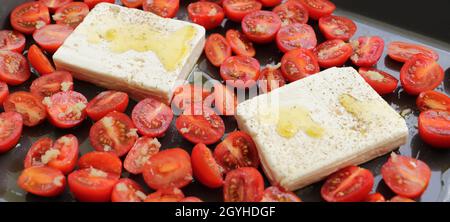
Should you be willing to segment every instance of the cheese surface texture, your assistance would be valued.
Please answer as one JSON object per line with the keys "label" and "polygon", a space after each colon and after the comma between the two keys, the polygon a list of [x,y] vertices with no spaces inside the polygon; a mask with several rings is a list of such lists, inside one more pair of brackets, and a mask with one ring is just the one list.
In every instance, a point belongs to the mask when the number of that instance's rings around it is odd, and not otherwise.
{"label": "cheese surface texture", "polygon": [[364,80],[353,68],[331,68],[322,72],[294,82],[265,94],[258,96],[239,104],[235,115],[240,129],[250,134],[256,143],[261,161],[265,172],[271,182],[282,186],[289,190],[295,190],[320,180],[343,167],[360,164],[391,151],[406,142],[408,134],[408,130],[404,119],[381,98]]}
{"label": "cheese surface texture", "polygon": [[172,91],[177,84],[186,79],[195,64],[203,51],[205,34],[204,28],[192,23],[171,19],[162,18],[154,14],[140,10],[128,8],[106,3],[101,3],[96,6],[68,38],[53,56],[56,67],[62,69],[70,71],[76,78],[90,82],[106,88],[119,90],[127,92],[136,99],[140,99],[150,96],[159,98],[164,102],[169,103]]}

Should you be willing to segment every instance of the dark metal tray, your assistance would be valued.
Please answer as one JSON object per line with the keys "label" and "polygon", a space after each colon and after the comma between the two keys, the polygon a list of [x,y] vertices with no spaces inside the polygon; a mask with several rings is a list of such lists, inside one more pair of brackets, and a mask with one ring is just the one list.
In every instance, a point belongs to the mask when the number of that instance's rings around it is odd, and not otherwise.
{"label": "dark metal tray", "polygon": [[[448,41],[450,34],[448,16],[444,13],[432,13],[428,16],[420,15],[414,13],[422,11],[419,5],[409,8],[407,13],[396,13],[395,9],[402,10],[401,5],[396,2],[380,0],[378,4],[390,4],[387,9],[365,1],[334,0],[338,7],[335,14],[348,16],[358,24],[358,30],[355,36],[366,35],[380,35],[387,43],[396,40],[421,43],[435,49],[440,55],[439,63],[444,69],[446,74],[444,83],[439,86],[437,90],[450,94],[450,45]],[[89,129],[92,124],[91,120],[85,120],[83,124],[73,129],[65,130],[57,129],[47,122],[32,128],[25,127],[20,141],[16,148],[0,156],[0,201],[75,201],[68,190],[60,196],[55,198],[43,198],[28,194],[19,188],[16,184],[17,178],[23,168],[23,160],[29,148],[33,142],[42,137],[56,138],[69,133],[76,135],[80,142],[81,155],[92,150],[88,138]],[[409,142],[398,149],[401,154],[416,157],[426,162],[432,170],[432,176],[428,188],[418,201],[450,201],[450,150],[437,150],[422,142],[418,135],[416,130],[418,111],[415,106],[415,98],[404,93],[399,85],[395,92],[384,97],[393,108],[399,112],[410,107],[414,111],[406,117],[409,129]],[[194,182],[182,190],[186,196],[195,195],[206,201],[222,201],[222,189],[209,189],[194,181]],[[388,159],[386,155],[362,165],[376,174],[375,190],[382,193],[388,198],[394,195],[381,179],[380,170],[383,163]],[[163,149],[173,147],[184,147],[189,153],[193,145],[182,138],[177,132],[173,122],[165,137],[160,140]],[[257,47],[257,58],[262,65],[278,63],[282,55],[274,44]],[[0,0],[0,29],[11,29],[8,18],[11,10],[17,5],[27,0]],[[321,182],[297,191],[297,194],[305,201],[321,201],[320,194]],[[401,64],[388,58],[384,52],[376,68],[387,71],[398,78]],[[84,94],[90,100],[104,89],[85,82],[75,81],[75,90]],[[211,66],[203,55],[198,62],[197,68],[207,74],[206,78],[220,79],[217,68]],[[230,132],[236,129],[236,123],[233,117],[223,117],[226,124],[226,132]],[[10,87],[10,91],[28,90],[31,82],[38,75],[33,75],[31,79],[19,87]],[[190,1],[182,1],[177,18],[187,20],[185,7]],[[222,33],[229,28],[237,28],[236,24],[232,22],[225,22],[222,28],[210,31],[208,33],[218,32]],[[317,27],[317,22],[311,21],[308,23],[315,28],[319,41],[324,41]],[[426,20],[425,24],[438,24],[415,29],[415,22],[421,22]],[[438,10],[448,10],[444,2],[440,1],[443,7],[434,7]],[[130,176],[143,184],[141,176]],[[127,111],[129,113],[135,102],[131,102]],[[372,17],[355,14],[359,12]],[[128,173],[124,172],[123,177],[129,177]],[[390,23],[389,19],[397,19]],[[436,19],[441,19],[439,23]]]}

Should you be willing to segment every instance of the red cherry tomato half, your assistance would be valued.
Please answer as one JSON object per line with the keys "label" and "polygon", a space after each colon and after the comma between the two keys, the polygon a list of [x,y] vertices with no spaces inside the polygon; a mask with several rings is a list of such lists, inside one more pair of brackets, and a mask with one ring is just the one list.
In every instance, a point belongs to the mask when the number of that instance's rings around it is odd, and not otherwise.
{"label": "red cherry tomato half", "polygon": [[192,180],[192,170],[190,157],[188,153],[184,150],[179,148],[173,148],[161,151],[151,157],[147,162],[144,167],[143,173],[143,177],[147,185],[151,188],[156,190],[161,189],[174,188],[181,188],[189,184]]}
{"label": "red cherry tomato half", "polygon": [[273,12],[269,11],[257,11],[248,14],[244,17],[241,24],[243,33],[247,36],[247,38],[256,43],[265,44],[263,43],[268,43],[274,40],[276,35],[279,30],[281,26],[281,21],[277,14]]}
{"label": "red cherry tomato half", "polygon": [[14,112],[6,112],[8,111],[0,113],[0,153],[3,153],[8,151],[14,147],[15,147],[19,140],[22,132],[23,124],[22,116],[18,113]]}
{"label": "red cherry tomato half", "polygon": [[4,82],[0,81],[0,107],[4,106],[3,105],[4,100],[5,101],[9,94],[9,90],[8,85]]}
{"label": "red cherry tomato half", "polygon": [[348,41],[355,33],[357,29],[357,27],[355,23],[350,19],[346,17],[330,15],[331,16],[325,16],[320,18],[319,21],[319,28],[323,35],[328,39],[340,39],[344,41]]}
{"label": "red cherry tomato half", "polygon": [[69,91],[73,89],[73,80],[72,76],[69,72],[63,71],[57,71],[50,74],[42,76],[38,78],[33,81],[30,87],[30,92],[35,95],[43,99],[45,97],[49,97],[59,92],[64,91]]}
{"label": "red cherry tomato half", "polygon": [[143,0],[121,0],[122,4],[126,6],[126,7],[133,8],[138,8],[142,6],[143,2]]}
{"label": "red cherry tomato half", "polygon": [[383,71],[377,70],[379,69],[362,67],[358,69],[360,74],[365,80],[378,94],[383,95],[391,93],[396,89],[398,84],[398,80],[393,76]]}
{"label": "red cherry tomato half", "polygon": [[365,202],[384,202],[386,201],[383,195],[379,193],[371,193],[373,194],[369,194],[365,199]]}
{"label": "red cherry tomato half", "polygon": [[20,188],[28,192],[39,196],[48,197],[53,197],[61,194],[64,190],[66,182],[65,176],[59,170],[52,168],[44,166],[36,166],[24,169],[19,177],[17,182]]}
{"label": "red cherry tomato half", "polygon": [[258,202],[262,199],[264,191],[264,182],[262,176],[256,168],[248,167],[243,167],[231,171],[227,173],[223,190],[224,194],[224,202]]}
{"label": "red cherry tomato half", "polygon": [[49,8],[50,12],[54,12],[59,8],[67,4],[72,2],[74,0],[39,0],[42,4]]}
{"label": "red cherry tomato half", "polygon": [[358,66],[363,67],[369,67],[375,65],[378,61],[382,54],[384,47],[384,40],[377,36],[363,36],[355,40],[351,41],[353,49],[353,54],[350,58],[353,63]]}
{"label": "red cherry tomato half", "polygon": [[50,61],[38,46],[34,45],[33,45],[29,48],[28,53],[28,59],[31,65],[40,75],[44,75],[55,72],[55,68],[53,66]]}
{"label": "red cherry tomato half", "polygon": [[444,72],[441,66],[434,60],[423,55],[419,54],[414,56],[403,65],[400,72],[400,78],[401,84],[407,93],[413,95],[417,95],[424,91],[432,90],[440,85],[444,78]]}
{"label": "red cherry tomato half", "polygon": [[324,68],[328,68],[336,66],[340,66],[344,65],[347,60],[349,59],[353,52],[353,50],[350,44],[343,41],[344,40],[336,39],[334,40],[328,40],[322,43],[316,47],[313,51],[317,59],[319,65]]}
{"label": "red cherry tomato half", "polygon": [[182,110],[183,110],[194,107],[198,104],[202,104],[206,98],[210,95],[210,92],[205,89],[201,86],[190,84],[186,84],[178,87],[174,90],[174,95],[172,100],[172,104],[176,106],[178,108]]}
{"label": "red cherry tomato half", "polygon": [[22,4],[18,6],[11,12],[10,17],[11,24],[14,29],[24,34],[32,34],[35,30],[44,26],[45,25],[50,23],[50,18],[49,9],[45,5],[40,2],[35,1],[33,2],[27,2]]}
{"label": "red cherry tomato half", "polygon": [[102,92],[92,99],[88,104],[86,108],[87,115],[94,121],[98,121],[109,113],[115,111],[123,113],[126,109],[128,105],[129,99],[128,94],[123,92],[110,90],[111,91],[106,91]]}
{"label": "red cherry tomato half", "polygon": [[84,202],[107,202],[111,200],[111,195],[114,187],[118,180],[118,176],[117,175],[101,171],[94,168],[85,168],[72,172],[68,177],[68,184],[71,192],[77,200]]}
{"label": "red cherry tomato half", "polygon": [[303,24],[307,23],[308,19],[308,14],[309,16],[307,9],[298,1],[293,0],[289,0],[275,7],[273,10],[274,13],[277,14],[282,22],[282,26],[287,25],[294,24],[298,23]]}
{"label": "red cherry tomato half", "polygon": [[86,169],[91,168],[111,174],[110,177],[114,177],[118,179],[120,177],[122,170],[122,163],[118,156],[112,153],[95,151],[93,151],[83,155],[78,161],[78,165],[79,169]]}
{"label": "red cherry tomato half", "polygon": [[281,0],[260,0],[261,4],[262,2],[263,7],[273,7],[278,5],[283,1]]}
{"label": "red cherry tomato half", "polygon": [[276,36],[276,42],[278,47],[282,52],[286,52],[297,48],[312,49],[316,47],[317,43],[317,39],[314,31],[312,27],[306,24],[302,24],[294,23],[296,24],[287,25],[283,26],[278,32]]}
{"label": "red cherry tomato half", "polygon": [[292,82],[303,78],[319,72],[320,70],[319,65],[315,56],[311,51],[304,49],[298,49],[292,50],[284,54],[281,61],[281,70],[284,78],[288,81]]}
{"label": "red cherry tomato half", "polygon": [[50,99],[44,99],[49,117],[49,121],[55,126],[61,128],[71,128],[81,123],[86,117],[86,113],[85,108],[87,104],[87,99],[81,94],[77,92],[73,91],[59,92],[51,96]]}
{"label": "red cherry tomato half", "polygon": [[151,98],[147,98],[139,102],[134,108],[132,112],[132,119],[140,134],[145,136],[154,137],[159,137],[164,135],[168,128],[173,118],[173,113],[171,109],[165,104],[155,99]]}
{"label": "red cherry tomato half", "polygon": [[87,4],[90,9],[94,8],[97,4],[104,2],[114,4],[115,2],[115,0],[84,0],[84,3]]}
{"label": "red cherry tomato half", "polygon": [[272,67],[268,66],[261,71],[259,81],[258,79],[259,87],[264,93],[266,93],[272,91],[272,90],[280,87],[285,85],[285,81],[282,74],[280,69],[276,67]]}
{"label": "red cherry tomato half", "polygon": [[211,2],[196,2],[189,4],[187,8],[189,19],[195,23],[196,23],[202,26],[206,29],[212,29],[218,27],[222,22],[224,18],[224,12],[221,6],[215,3]]}
{"label": "red cherry tomato half", "polygon": [[225,130],[225,126],[223,121],[221,117],[215,114],[210,108],[204,107],[203,113],[193,113],[189,110],[185,110],[182,115],[178,117],[175,124],[178,131],[184,138],[193,143],[203,143],[209,145],[217,142],[224,134]]}
{"label": "red cherry tomato half", "polygon": [[179,201],[180,202],[203,202],[202,200],[197,197],[191,196],[187,197],[186,197]]}
{"label": "red cherry tomato half", "polygon": [[143,10],[148,11],[165,18],[171,18],[175,17],[177,12],[178,12],[179,6],[179,0],[143,0]]}
{"label": "red cherry tomato half", "polygon": [[200,143],[193,147],[191,157],[191,161],[194,175],[197,180],[204,185],[210,188],[218,188],[223,185],[223,181],[221,169],[215,160],[213,156],[211,150],[204,144]]}
{"label": "red cherry tomato half", "polygon": [[70,26],[70,27],[75,28],[80,24],[87,15],[89,13],[89,9],[88,5],[82,2],[71,2],[57,9],[55,13],[52,17],[54,21],[58,24]]}
{"label": "red cherry tomato half", "polygon": [[124,168],[129,172],[133,174],[138,174],[142,173],[145,163],[154,155],[159,152],[161,145],[156,138],[146,137],[145,136],[139,138],[133,146],[127,155],[124,161]]}
{"label": "red cherry tomato half", "polygon": [[215,108],[217,109],[220,115],[234,115],[237,105],[237,98],[233,90],[232,90],[220,83],[215,83],[214,86],[214,91],[210,98],[213,97],[214,99]]}
{"label": "red cherry tomato half", "polygon": [[232,21],[237,22],[241,22],[242,20],[247,14],[261,10],[262,6],[261,2],[260,2],[256,0],[224,0],[223,2],[223,6],[226,17]]}
{"label": "red cherry tomato half", "polygon": [[184,195],[182,191],[180,189],[176,188],[164,188],[166,189],[161,189],[153,193],[149,194],[145,200],[145,202],[178,202],[184,199]]}
{"label": "red cherry tomato half", "polygon": [[255,143],[252,139],[247,133],[240,131],[234,131],[227,136],[222,142],[217,145],[214,151],[214,156],[218,164],[223,168],[225,172],[238,168],[243,167],[252,167],[257,168],[260,162]]}
{"label": "red cherry tomato half", "polygon": [[24,50],[26,40],[24,35],[19,32],[15,31],[7,30],[0,30],[0,50],[5,50],[12,51],[20,53]]}
{"label": "red cherry tomato half", "polygon": [[336,7],[331,1],[325,0],[300,0],[301,3],[307,8],[309,15],[310,18],[316,20],[324,16],[327,16],[332,14],[336,8]]}
{"label": "red cherry tomato half", "polygon": [[445,94],[435,91],[425,91],[421,93],[420,93],[418,97],[417,96],[416,104],[420,111],[424,111],[432,109],[433,110],[440,110],[450,112],[450,97]]}
{"label": "red cherry tomato half", "polygon": [[247,56],[251,57],[255,56],[256,52],[251,41],[242,33],[240,31],[233,29],[229,29],[226,33],[226,39],[230,46],[233,52],[237,55]]}
{"label": "red cherry tomato half", "polygon": [[422,140],[436,148],[445,148],[450,149],[450,112],[445,111],[433,110],[423,111],[419,116],[418,124],[419,130],[419,134]]}
{"label": "red cherry tomato half", "polygon": [[52,54],[56,52],[56,51],[64,42],[67,37],[73,32],[73,28],[67,25],[55,24],[51,24],[43,27],[35,31],[33,35],[33,39],[37,42],[37,44],[47,52]]}
{"label": "red cherry tomato half", "polygon": [[205,54],[209,61],[215,66],[220,66],[223,62],[226,59],[231,56],[231,48],[227,41],[226,40],[222,35],[214,33],[209,36],[206,41],[205,46]]}
{"label": "red cherry tomato half", "polygon": [[220,75],[224,81],[228,84],[239,88],[243,88],[250,87],[256,84],[256,81],[259,77],[260,70],[260,66],[259,61],[251,57],[245,56],[231,56],[224,61],[220,67]]}
{"label": "red cherry tomato half", "polygon": [[329,202],[355,202],[364,200],[367,196],[372,188],[374,182],[374,178],[372,174],[369,170],[355,166],[350,166],[336,172],[330,176],[328,178],[324,184],[321,189],[321,194],[323,199]]}
{"label": "red cherry tomato half", "polygon": [[144,192],[144,191],[140,185],[134,181],[128,178],[122,178],[117,182],[112,191],[111,197],[111,201],[114,202],[140,202],[144,201],[147,197],[147,196]]}
{"label": "red cherry tomato half", "polygon": [[28,80],[31,74],[30,73],[28,63],[23,55],[19,53],[11,51],[0,51],[0,81],[6,82],[9,85],[15,86],[23,83]]}
{"label": "red cherry tomato half", "polygon": [[261,202],[301,202],[301,200],[296,194],[292,192],[286,191],[284,189],[277,186],[272,186],[265,189]]}
{"label": "red cherry tomato half", "polygon": [[429,167],[424,162],[410,157],[397,155],[393,152],[388,160],[382,167],[381,171],[383,179],[390,189],[399,195],[410,198],[415,198],[420,196],[425,190],[428,185],[429,180],[431,176],[431,171]]}
{"label": "red cherry tomato half", "polygon": [[393,41],[395,42],[391,42],[388,46],[388,53],[389,57],[397,61],[401,62],[405,62],[411,59],[414,55],[421,54],[430,58],[436,61],[439,59],[439,54],[438,54],[433,50],[424,46],[416,44],[397,41]]}
{"label": "red cherry tomato half", "polygon": [[3,104],[4,110],[7,111],[16,112],[22,115],[23,120],[23,124],[30,127],[35,126],[44,121],[47,115],[45,107],[42,103],[40,98],[28,92],[19,91],[11,94],[6,99]]}
{"label": "red cherry tomato half", "polygon": [[390,202],[415,202],[415,201],[409,198],[400,196],[397,195],[390,199]]}

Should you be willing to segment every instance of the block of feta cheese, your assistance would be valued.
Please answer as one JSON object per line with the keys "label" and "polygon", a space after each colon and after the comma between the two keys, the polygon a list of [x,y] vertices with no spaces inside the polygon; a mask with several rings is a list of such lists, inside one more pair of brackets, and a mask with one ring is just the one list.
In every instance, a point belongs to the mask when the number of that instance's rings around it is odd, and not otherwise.
{"label": "block of feta cheese", "polygon": [[205,29],[199,25],[179,20],[163,18],[152,13],[141,10],[128,8],[108,3],[101,3],[96,6],[85,18],[52,57],[57,68],[71,71],[74,77],[107,88],[128,92],[132,98],[140,99],[150,96],[156,97],[169,104],[171,97],[171,92],[179,82],[185,80],[201,55],[204,47],[205,37]]}
{"label": "block of feta cheese", "polygon": [[405,143],[408,136],[408,130],[404,119],[393,109],[375,92],[353,68],[331,68],[317,74],[291,83],[266,94],[258,96],[239,104],[235,115],[240,129],[250,134],[255,141],[264,171],[271,182],[290,190],[295,190],[316,182],[336,171],[350,165],[358,165],[387,153]]}

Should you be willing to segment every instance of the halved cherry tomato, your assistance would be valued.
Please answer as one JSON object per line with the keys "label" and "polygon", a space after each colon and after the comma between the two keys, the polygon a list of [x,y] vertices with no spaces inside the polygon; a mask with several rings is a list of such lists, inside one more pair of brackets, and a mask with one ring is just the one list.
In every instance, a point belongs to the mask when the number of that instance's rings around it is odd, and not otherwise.
{"label": "halved cherry tomato", "polygon": [[273,7],[278,5],[283,1],[281,0],[258,0],[262,3],[263,7]]}
{"label": "halved cherry tomato", "polygon": [[92,99],[88,104],[86,108],[87,115],[94,121],[98,121],[109,113],[115,111],[123,113],[126,109],[128,105],[129,99],[128,94],[123,92],[110,90],[111,91],[104,91],[99,94]]}
{"label": "halved cherry tomato", "polygon": [[182,191],[180,189],[176,188],[163,188],[165,189],[161,189],[153,193],[149,194],[145,200],[145,202],[176,202],[180,201],[184,199],[184,195]]}
{"label": "halved cherry tomato", "polygon": [[189,184],[192,180],[192,170],[190,157],[188,153],[184,150],[180,148],[174,148],[161,151],[151,157],[146,163],[144,167],[143,173],[143,177],[147,185],[151,188],[156,190],[160,189],[175,188],[180,188],[185,186]]}
{"label": "halved cherry tomato", "polygon": [[69,91],[73,89],[73,80],[72,76],[69,72],[65,71],[57,71],[50,74],[42,76],[38,78],[33,81],[30,87],[30,92],[35,95],[43,99],[45,97],[49,97],[59,92],[64,91]]}
{"label": "halved cherry tomato", "polygon": [[202,26],[206,29],[212,29],[218,27],[222,22],[224,18],[224,12],[222,8],[218,4],[211,2],[196,2],[189,4],[187,8],[189,19],[198,24]]}
{"label": "halved cherry tomato", "polygon": [[204,185],[210,188],[220,188],[223,184],[222,172],[220,167],[215,160],[210,149],[203,143],[199,143],[193,148],[191,156],[191,161],[194,175],[197,180]]}
{"label": "halved cherry tomato", "polygon": [[58,24],[65,25],[71,26],[69,27],[75,28],[80,24],[89,12],[89,8],[88,5],[82,2],[71,2],[57,9],[55,13],[52,17],[54,21]]}
{"label": "halved cherry tomato", "polygon": [[371,190],[374,183],[374,178],[372,174],[369,170],[360,167],[354,166],[350,166],[336,172],[328,177],[321,189],[321,194],[323,199],[329,202],[355,202],[364,200],[367,196]]}
{"label": "halved cherry tomato", "polygon": [[222,167],[225,172],[238,168],[243,167],[252,167],[257,168],[260,162],[255,143],[251,137],[247,133],[240,131],[234,131],[227,136],[222,142],[217,145],[214,151],[214,156],[218,164]]}
{"label": "halved cherry tomato", "polygon": [[319,21],[319,28],[321,32],[325,37],[325,38],[330,40],[333,39],[340,39],[344,41],[348,41],[355,33],[357,29],[357,27],[355,23],[350,19],[346,17],[342,16],[328,15],[330,16],[325,16],[320,18]]}
{"label": "halved cherry tomato", "polygon": [[84,0],[84,4],[85,2],[89,7],[90,9],[94,8],[97,4],[104,2],[114,4],[115,2],[115,0]]}
{"label": "halved cherry tomato", "polygon": [[284,78],[288,81],[292,82],[314,74],[320,71],[319,65],[315,56],[311,51],[304,49],[298,49],[292,50],[284,54],[281,61],[281,70]]}
{"label": "halved cherry tomato", "polygon": [[320,67],[327,68],[337,66],[342,66],[349,59],[353,52],[352,46],[348,43],[345,43],[343,40],[337,39],[333,40],[328,40],[322,43],[316,47],[313,51],[316,57]]}
{"label": "halved cherry tomato", "polygon": [[410,157],[397,155],[393,152],[391,156],[386,163],[382,166],[381,173],[384,180],[388,187],[397,194],[404,197],[413,198],[419,197],[423,193],[427,187],[431,176],[431,171],[427,164],[419,160]]}
{"label": "halved cherry tomato", "polygon": [[47,52],[52,54],[56,52],[58,48],[62,45],[67,37],[73,32],[73,28],[67,25],[55,24],[51,24],[43,27],[37,30],[33,33],[33,38],[41,48],[42,48]]}
{"label": "halved cherry tomato", "polygon": [[71,192],[77,200],[84,202],[107,202],[111,200],[111,195],[114,187],[118,180],[118,176],[110,173],[101,171],[94,168],[85,168],[72,172],[68,177],[68,184]]}
{"label": "halved cherry tomato", "polygon": [[26,40],[24,35],[19,32],[15,31],[7,30],[0,30],[0,50],[7,50],[16,52],[21,53],[24,49]]}
{"label": "halved cherry tomato", "polygon": [[206,41],[205,46],[205,54],[209,61],[215,66],[220,66],[227,58],[231,56],[231,48],[229,44],[223,36],[219,34],[215,33],[209,36]]}
{"label": "halved cherry tomato", "polygon": [[66,182],[66,179],[62,172],[56,169],[50,167],[44,166],[36,166],[24,169],[19,177],[17,182],[19,186],[24,190],[28,192],[39,196],[48,197],[53,197],[61,194],[64,190]]}
{"label": "halved cherry tomato", "polygon": [[137,174],[142,173],[145,164],[150,158],[150,157],[159,152],[161,145],[157,139],[149,137],[144,136],[139,138],[128,153],[124,161],[124,168],[129,172],[133,174]]}
{"label": "halved cherry tomato", "polygon": [[112,152],[113,153],[120,157],[126,154],[132,147],[136,141],[138,137],[137,132],[131,119],[125,114],[114,111],[105,116],[91,127],[89,135],[90,142],[94,149],[98,151]]}
{"label": "halved cherry tomato", "polygon": [[78,165],[79,169],[93,168],[97,170],[98,170],[111,174],[110,176],[118,179],[120,177],[122,170],[122,163],[118,156],[112,153],[106,152],[93,151],[88,153],[87,153],[80,157],[78,161]]}
{"label": "halved cherry tomato", "polygon": [[55,72],[55,69],[48,58],[46,56],[39,47],[33,44],[29,49],[28,52],[28,59],[31,65],[40,75],[44,75]]}
{"label": "halved cherry tomato", "polygon": [[298,23],[303,24],[307,23],[308,19],[308,11],[299,1],[293,0],[289,0],[277,6],[273,9],[273,12],[277,14],[282,22],[282,26],[287,25]]}
{"label": "halved cherry tomato", "polygon": [[421,113],[418,120],[419,134],[422,140],[436,148],[445,148],[450,149],[450,112],[446,111],[433,110],[429,110]]}
{"label": "halved cherry tomato", "polygon": [[412,95],[417,95],[424,91],[432,90],[440,85],[444,78],[444,72],[441,66],[434,60],[421,54],[419,54],[414,56],[403,65],[400,72],[400,78],[401,84],[406,92]]}
{"label": "halved cherry tomato", "polygon": [[331,1],[325,0],[300,0],[301,3],[307,8],[309,15],[309,17],[315,20],[317,20],[323,16],[327,16],[332,14],[336,8],[336,7]]}
{"label": "halved cherry tomato", "polygon": [[317,43],[317,39],[314,31],[312,27],[306,24],[294,23],[296,24],[286,25],[280,28],[280,29],[276,35],[276,42],[278,47],[282,52],[286,52],[297,48],[312,49],[316,47]]}
{"label": "halved cherry tomato", "polygon": [[155,99],[151,98],[147,98],[139,102],[134,108],[132,112],[132,119],[140,134],[145,136],[154,137],[160,137],[164,135],[168,128],[173,118],[173,113],[171,109],[165,104]]}
{"label": "halved cherry tomato", "polygon": [[358,66],[363,67],[369,67],[375,65],[381,57],[384,47],[384,40],[377,36],[363,36],[355,40],[351,41],[353,49],[353,54],[350,58],[353,63]]}
{"label": "halved cherry tomato", "polygon": [[10,19],[12,27],[16,30],[22,33],[27,34],[32,34],[35,30],[44,26],[45,25],[50,23],[50,16],[48,8],[40,2],[35,1],[33,2],[27,2],[22,4],[18,6],[11,12]]}
{"label": "halved cherry tomato", "polygon": [[386,201],[383,195],[379,193],[373,193],[371,194],[370,194],[366,197],[364,201],[367,202],[384,202]]}
{"label": "halved cherry tomato", "polygon": [[378,94],[383,95],[391,93],[396,89],[398,84],[398,80],[393,76],[383,71],[373,68],[360,67],[359,69],[359,73],[365,80]]}
{"label": "halved cherry tomato", "polygon": [[0,81],[4,81],[9,85],[13,85],[13,86],[21,84],[28,80],[31,74],[30,73],[28,63],[23,55],[19,53],[11,51],[0,51]]}
{"label": "halved cherry tomato", "polygon": [[244,56],[231,56],[224,61],[220,67],[220,75],[225,82],[230,85],[239,88],[245,88],[254,86],[256,83],[256,81],[259,77],[260,69],[260,65],[258,61],[252,57]]}
{"label": "halved cherry tomato", "polygon": [[226,33],[226,39],[228,42],[233,52],[238,55],[247,56],[251,57],[255,56],[256,52],[251,41],[242,33],[240,31],[233,29],[229,29]]}
{"label": "halved cherry tomato", "polygon": [[180,202],[203,202],[202,200],[197,197],[193,196],[188,196],[190,197],[186,197],[179,201]]}
{"label": "halved cherry tomato", "polygon": [[87,99],[81,94],[77,92],[73,91],[59,92],[51,96],[50,99],[44,99],[47,110],[49,117],[49,121],[55,126],[61,128],[71,128],[81,123],[86,117],[86,113],[85,108],[87,104]]}
{"label": "halved cherry tomato", "polygon": [[210,98],[213,97],[214,99],[215,108],[221,116],[222,115],[234,115],[237,105],[237,98],[233,90],[224,85],[220,83],[215,83],[214,85],[214,89],[213,93]]}
{"label": "halved cherry tomato", "polygon": [[60,170],[63,174],[67,174],[71,172],[75,167],[78,157],[78,141],[76,137],[70,134],[61,137],[53,143],[53,141],[49,138],[42,138],[35,142],[29,150],[24,161],[24,168],[28,168],[34,166],[48,166]]}
{"label": "halved cherry tomato", "polygon": [[54,12],[59,8],[67,4],[72,2],[74,0],[39,0],[39,2],[40,2],[45,5],[45,6],[49,8],[50,12]]}
{"label": "halved cherry tomato", "polygon": [[184,138],[193,143],[203,143],[209,145],[217,142],[224,134],[225,130],[225,126],[223,121],[221,117],[215,114],[214,111],[206,107],[205,106],[201,113],[193,113],[189,110],[185,110],[182,115],[178,117],[175,124],[178,131]]}
{"label": "halved cherry tomato", "polygon": [[121,0],[122,4],[126,6],[126,7],[133,8],[138,8],[142,6],[143,2],[143,0]]}
{"label": "halved cherry tomato", "polygon": [[47,115],[45,107],[42,103],[40,98],[28,92],[22,91],[11,93],[4,102],[3,105],[5,111],[11,111],[16,112],[22,115],[23,120],[23,124],[30,127],[37,125],[45,120]]}
{"label": "halved cherry tomato", "polygon": [[402,42],[398,41],[395,41],[388,44],[388,53],[389,57],[397,61],[401,62],[405,62],[411,59],[414,55],[421,54],[430,58],[436,61],[439,59],[439,54],[438,54],[433,50],[422,45],[411,43]]}
{"label": "halved cherry tomato", "polygon": [[430,91],[432,90],[428,91],[421,92],[417,98],[416,103],[417,106],[420,111],[424,111],[432,109],[433,110],[440,110],[450,112],[450,97],[443,93],[442,93],[435,91]]}
{"label": "halved cherry tomato", "polygon": [[114,187],[111,196],[111,201],[114,202],[140,202],[144,201],[147,197],[147,196],[144,192],[143,188],[136,182],[128,178],[121,178]]}
{"label": "halved cherry tomato", "polygon": [[165,18],[171,18],[175,17],[178,11],[179,7],[179,0],[143,0],[143,10],[148,11]]}
{"label": "halved cherry tomato", "polygon": [[292,192],[286,191],[282,188],[277,186],[272,186],[265,189],[261,202],[301,202],[301,200],[296,194]]}
{"label": "halved cherry tomato", "polygon": [[267,66],[261,71],[259,80],[258,81],[260,90],[261,90],[265,93],[272,91],[272,90],[280,87],[285,85],[285,81],[282,74],[280,68],[276,67]]}
{"label": "halved cherry tomato", "polygon": [[268,43],[274,40],[278,31],[280,30],[281,25],[281,21],[277,14],[273,12],[269,11],[258,11],[247,14],[243,19],[241,24],[243,33],[247,36],[247,38],[256,43],[265,44],[263,43]]}
{"label": "halved cherry tomato", "polygon": [[237,22],[241,22],[242,20],[247,14],[261,10],[262,6],[261,2],[260,2],[256,0],[224,0],[223,3],[223,7],[226,17],[232,21]]}
{"label": "halved cherry tomato", "polygon": [[262,199],[264,191],[264,183],[263,178],[259,171],[255,168],[249,167],[243,167],[231,171],[227,173],[223,190],[224,192],[224,202],[258,202]]}
{"label": "halved cherry tomato", "polygon": [[210,95],[210,92],[205,89],[200,85],[189,84],[185,84],[178,87],[174,90],[173,94],[173,98],[171,104],[175,105],[178,108],[182,110],[187,109],[191,109],[198,104],[202,104],[206,98]]}
{"label": "halved cherry tomato", "polygon": [[0,153],[3,153],[8,151],[14,147],[15,147],[19,140],[22,132],[23,124],[22,116],[18,113],[14,112],[6,112],[8,111],[0,113]]}
{"label": "halved cherry tomato", "polygon": [[0,81],[0,107],[4,106],[3,105],[4,100],[5,101],[9,94],[9,90],[8,85],[4,82]]}
{"label": "halved cherry tomato", "polygon": [[397,195],[390,199],[390,202],[417,202],[409,198],[400,196]]}

